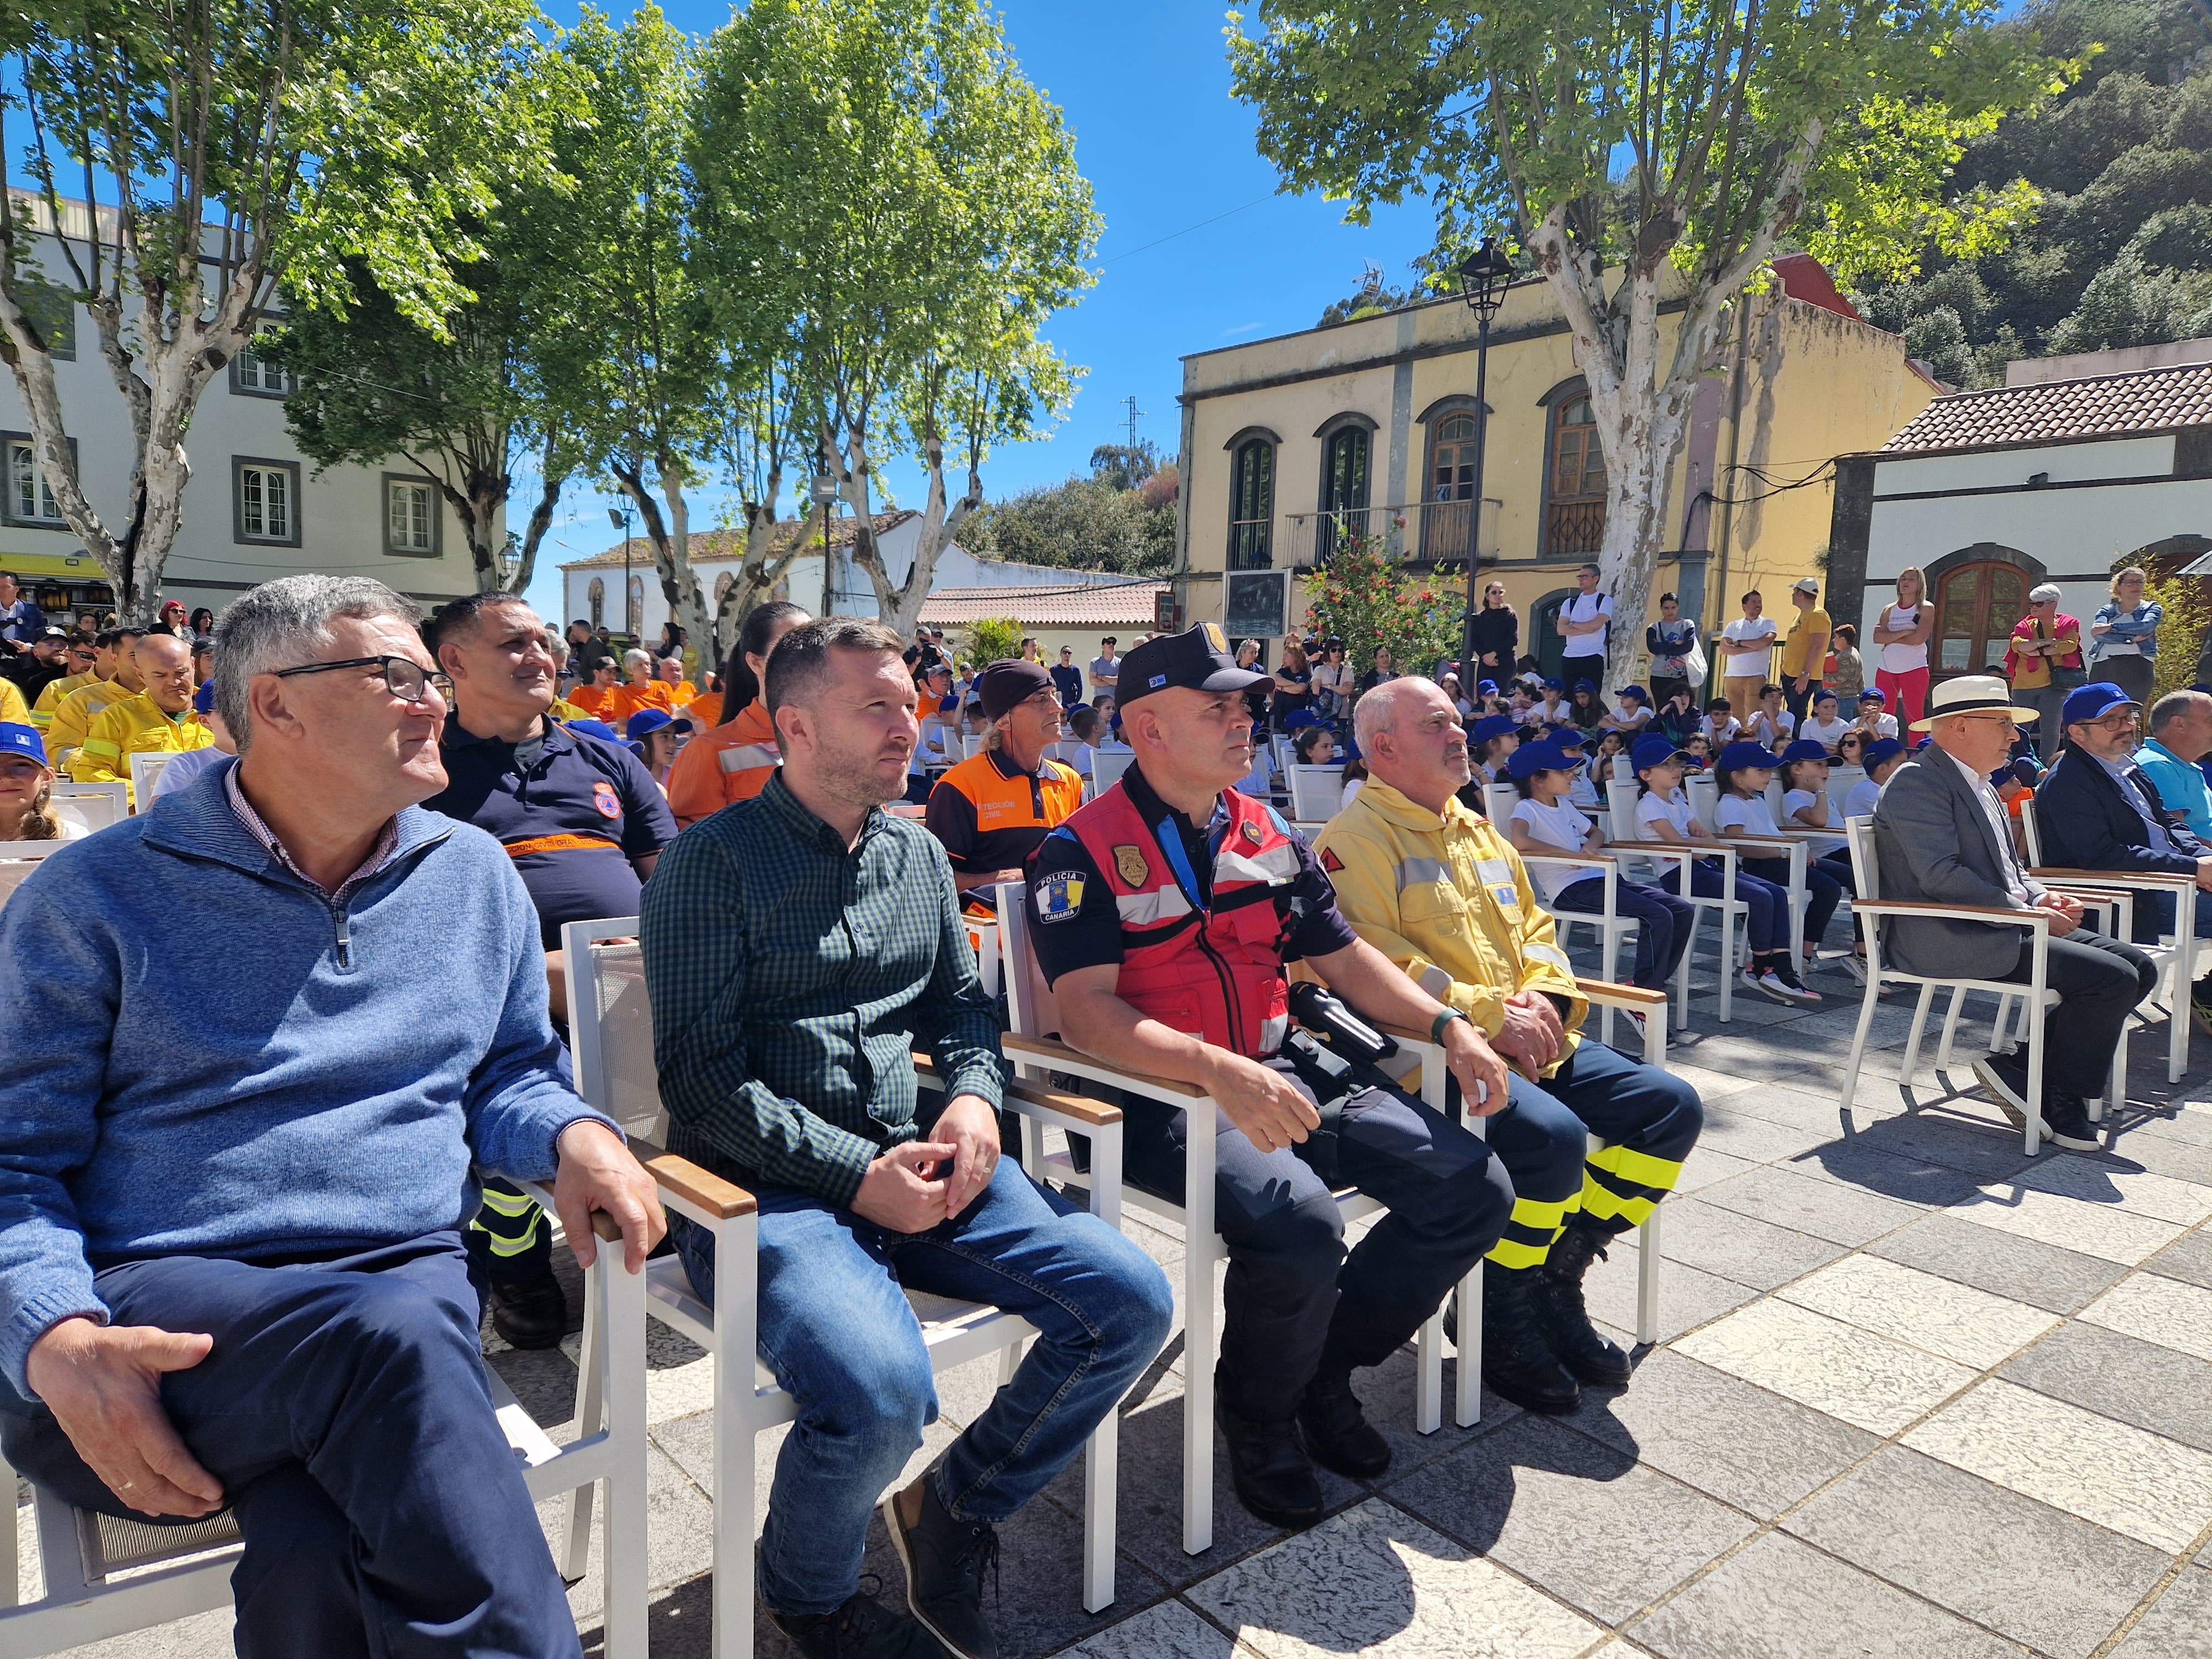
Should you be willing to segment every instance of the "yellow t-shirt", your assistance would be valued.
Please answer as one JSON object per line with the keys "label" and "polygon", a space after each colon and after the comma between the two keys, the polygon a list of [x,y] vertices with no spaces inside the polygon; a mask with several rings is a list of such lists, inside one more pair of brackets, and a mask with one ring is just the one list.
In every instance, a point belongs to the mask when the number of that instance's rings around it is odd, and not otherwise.
{"label": "yellow t-shirt", "polygon": [[1798,618],[1786,636],[1782,647],[1781,674],[1787,678],[1811,673],[1816,678],[1820,671],[1818,665],[1808,671],[1807,665],[1808,649],[1814,635],[1823,636],[1825,652],[1826,639],[1832,636],[1832,622],[1826,611],[1817,606],[1799,614]]}

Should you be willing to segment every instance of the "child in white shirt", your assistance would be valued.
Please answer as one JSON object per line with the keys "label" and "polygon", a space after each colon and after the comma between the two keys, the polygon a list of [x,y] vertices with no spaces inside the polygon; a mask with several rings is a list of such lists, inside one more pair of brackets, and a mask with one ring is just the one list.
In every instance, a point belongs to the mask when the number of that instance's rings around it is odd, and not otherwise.
{"label": "child in white shirt", "polygon": [[1858,702],[1858,726],[1872,738],[1899,738],[1900,732],[1897,718],[1883,711],[1887,696],[1879,690],[1871,688],[1861,693]]}
{"label": "child in white shirt", "polygon": [[[1827,791],[1829,763],[1815,741],[1806,739],[1792,745],[1782,757],[1784,828],[1793,831],[1824,831],[1840,828],[1841,814],[1832,812]],[[1812,836],[1808,877],[1822,871],[1837,882],[1844,894],[1856,897],[1856,883],[1847,837],[1834,833]],[[1865,981],[1863,927],[1854,916],[1854,952],[1843,959],[1844,967],[1863,984]]]}
{"label": "child in white shirt", "polygon": [[[1719,791],[1715,828],[1722,835],[1780,839],[1779,833],[1764,794],[1775,770],[1775,757],[1759,745],[1743,741],[1723,751],[1714,768]],[[1810,967],[1827,923],[1841,898],[1843,887],[1814,860],[1808,860],[1806,872],[1808,905],[1805,920],[1804,962]],[[1784,894],[1785,905],[1791,872],[1790,859],[1763,849],[1744,848],[1740,857],[1740,873],[1763,880]],[[1789,948],[1786,921],[1783,943],[1768,966],[1792,1002],[1818,1003],[1821,995],[1802,983]],[[1763,975],[1754,988],[1767,989]]]}
{"label": "child in white shirt", "polygon": [[1798,730],[1797,735],[1819,744],[1832,755],[1836,752],[1836,745],[1844,740],[1844,733],[1851,729],[1851,723],[1844,719],[1835,693],[1824,688],[1813,698],[1813,713]]}
{"label": "child in white shirt", "polygon": [[1881,788],[1909,755],[1901,741],[1893,738],[1876,741],[1866,746],[1863,758],[1867,775],[1851,788],[1846,799],[1844,816],[1847,818],[1872,816],[1878,805]]}

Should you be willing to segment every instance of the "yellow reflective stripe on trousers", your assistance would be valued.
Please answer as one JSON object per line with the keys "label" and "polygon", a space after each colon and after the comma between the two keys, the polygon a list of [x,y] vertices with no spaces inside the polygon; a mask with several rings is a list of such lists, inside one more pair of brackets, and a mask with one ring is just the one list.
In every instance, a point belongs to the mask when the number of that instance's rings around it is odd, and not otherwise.
{"label": "yellow reflective stripe on trousers", "polygon": [[1582,1208],[1598,1220],[1622,1219],[1629,1225],[1640,1225],[1675,1184],[1681,1169],[1680,1164],[1623,1146],[1605,1146],[1587,1158]]}
{"label": "yellow reflective stripe on trousers", "polygon": [[1563,1200],[1550,1201],[1516,1197],[1503,1235],[1486,1259],[1510,1270],[1540,1266],[1565,1224],[1567,1217],[1581,1207],[1583,1196],[1579,1192]]}
{"label": "yellow reflective stripe on trousers", "polygon": [[535,1200],[525,1194],[502,1192],[487,1187],[482,1193],[483,1208],[471,1222],[470,1230],[486,1235],[492,1255],[508,1258],[526,1253],[535,1241],[542,1210]]}

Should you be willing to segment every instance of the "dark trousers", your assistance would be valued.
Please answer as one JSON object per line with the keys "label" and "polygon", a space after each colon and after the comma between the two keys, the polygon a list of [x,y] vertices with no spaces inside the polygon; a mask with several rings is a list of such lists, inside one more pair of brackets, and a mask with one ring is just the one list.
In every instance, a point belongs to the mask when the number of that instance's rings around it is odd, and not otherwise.
{"label": "dark trousers", "polygon": [[[1672,976],[1690,942],[1696,907],[1662,889],[1622,880],[1616,886],[1616,914],[1634,918],[1638,923],[1632,983],[1644,989],[1661,989]],[[1591,915],[1602,913],[1604,890],[1602,879],[1580,881],[1563,890],[1549,906],[1555,912]]]}
{"label": "dark trousers", "polygon": [[[2046,1045],[2045,1088],[2084,1098],[2104,1093],[2127,1013],[2155,986],[2158,968],[2148,956],[2130,945],[2082,928],[2048,942],[2047,984],[2061,999],[2060,1006],[2046,1016],[2045,1032],[2063,1035]],[[2010,974],[1996,976],[2009,982],[2027,984],[2033,969],[2033,940],[2024,938],[2018,964]]]}
{"label": "dark trousers", "polygon": [[1802,693],[1795,690],[1795,676],[1784,676],[1779,681],[1784,692],[1785,707],[1800,724],[1806,719],[1809,705],[1823,689],[1817,674],[1807,677],[1806,690]]}
{"label": "dark trousers", "polygon": [[[1754,956],[1789,948],[1789,914],[1786,885],[1781,888],[1751,873],[1747,860],[1739,864],[1733,897],[1747,905],[1748,945]],[[1724,868],[1718,860],[1700,860],[1691,866],[1691,895],[1714,899],[1723,896]],[[1671,895],[1678,892],[1681,866],[1670,862],[1661,875],[1661,889]]]}
{"label": "dark trousers", "polygon": [[[1393,1090],[1370,1087],[1346,1098],[1335,1144],[1335,1182],[1355,1186],[1389,1208],[1346,1258],[1341,1218],[1328,1182],[1305,1161],[1320,1151],[1311,1140],[1299,1148],[1265,1153],[1223,1119],[1215,1124],[1217,1225],[1229,1254],[1218,1386],[1221,1401],[1241,1417],[1274,1422],[1291,1417],[1310,1380],[1322,1369],[1378,1364],[1413,1334],[1454,1285],[1501,1239],[1522,1182],[1541,1189],[1578,1182],[1585,1140],[1583,1125],[1554,1102],[1515,1103],[1488,1122],[1489,1140]],[[1125,1097],[1127,1176],[1138,1187],[1179,1203],[1183,1196],[1188,1114],[1159,1103]],[[1269,1061],[1311,1098],[1313,1091],[1281,1061]]]}
{"label": "dark trousers", "polygon": [[[1856,877],[1847,849],[1823,854],[1808,867],[1823,871],[1839,884],[1842,893],[1856,899]],[[1853,920],[1854,941],[1863,940],[1863,926],[1855,914]]]}
{"label": "dark trousers", "polygon": [[[494,1415],[478,1345],[479,1306],[459,1235],[445,1233],[328,1261],[276,1267],[198,1257],[164,1257],[107,1268],[94,1281],[114,1322],[212,1334],[213,1350],[196,1366],[162,1377],[161,1402],[191,1452],[221,1482],[246,1539],[233,1581],[240,1659],[516,1659],[580,1654],[568,1602],[516,1460]],[[120,1516],[130,1513],[87,1467],[47,1410],[0,1387],[0,1433],[13,1467],[75,1505]]]}
{"label": "dark trousers", "polygon": [[[1833,869],[1820,859],[1808,859],[1806,869],[1807,907],[1802,945],[1808,949],[1818,946],[1845,890]],[[1783,891],[1784,904],[1783,931],[1787,931],[1787,890],[1790,880],[1790,861],[1785,859],[1757,859],[1741,858],[1740,872],[1760,878]]]}

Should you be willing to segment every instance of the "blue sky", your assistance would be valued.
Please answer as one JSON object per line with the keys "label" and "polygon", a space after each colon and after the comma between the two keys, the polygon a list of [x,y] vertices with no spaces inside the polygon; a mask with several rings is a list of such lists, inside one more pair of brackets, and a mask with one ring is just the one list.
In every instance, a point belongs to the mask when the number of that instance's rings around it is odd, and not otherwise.
{"label": "blue sky", "polygon": [[[1049,439],[998,452],[985,466],[985,491],[995,498],[1085,469],[1094,446],[1119,440],[1126,429],[1125,397],[1138,398],[1138,433],[1172,454],[1177,444],[1181,356],[1312,325],[1326,305],[1352,290],[1369,258],[1397,286],[1431,240],[1433,222],[1424,202],[1380,211],[1365,228],[1341,223],[1341,209],[1317,198],[1277,195],[1275,172],[1255,151],[1254,112],[1231,98],[1220,7],[1196,0],[1131,0],[1110,9],[1055,0],[1003,0],[1006,35],[1026,72],[1062,108],[1106,228],[1092,264],[1099,280],[1079,304],[1054,319],[1047,334],[1071,362],[1088,368],[1071,412]],[[532,596],[548,617],[560,609],[556,563],[609,545],[608,496],[573,486],[550,532]],[[702,36],[728,18],[727,0],[671,0],[663,7],[677,25]],[[889,477],[902,501],[920,504],[919,470],[894,464]],[[549,7],[564,22],[574,21],[572,3]],[[714,524],[715,491],[710,501],[694,525]]]}

